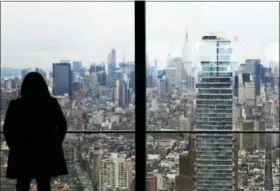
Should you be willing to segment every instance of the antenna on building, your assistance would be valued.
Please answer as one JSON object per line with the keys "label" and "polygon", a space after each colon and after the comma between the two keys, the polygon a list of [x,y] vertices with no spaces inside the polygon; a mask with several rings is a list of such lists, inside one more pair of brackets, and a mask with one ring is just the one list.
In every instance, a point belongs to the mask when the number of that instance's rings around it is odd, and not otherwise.
{"label": "antenna on building", "polygon": [[170,52],[168,55],[167,66],[171,66],[172,64],[172,57]]}
{"label": "antenna on building", "polygon": [[186,27],[186,32],[185,37],[187,39],[185,39],[187,43],[189,39],[188,34],[187,25]]}
{"label": "antenna on building", "polygon": [[124,50],[123,53],[123,64],[125,61]]}

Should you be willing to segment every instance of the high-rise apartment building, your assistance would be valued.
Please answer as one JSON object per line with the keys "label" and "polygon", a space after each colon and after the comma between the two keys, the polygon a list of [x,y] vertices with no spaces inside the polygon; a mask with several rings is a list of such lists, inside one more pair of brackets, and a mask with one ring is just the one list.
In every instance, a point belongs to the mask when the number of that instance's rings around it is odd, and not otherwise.
{"label": "high-rise apartment building", "polygon": [[[232,73],[230,57],[232,52],[231,41],[216,35],[211,35],[207,36],[203,36],[200,51],[200,56],[201,70],[198,74],[199,81],[197,85],[196,108],[195,130],[199,131],[226,130],[232,131],[232,106],[233,102]],[[196,137],[196,163],[195,190],[198,191],[206,190],[211,191],[215,191],[234,190],[233,175],[233,156],[232,152],[233,142],[233,134],[229,133],[219,133],[215,134],[199,133]]]}
{"label": "high-rise apartment building", "polygon": [[98,190],[101,191],[106,191],[107,188],[120,189],[124,189],[130,190],[131,186],[132,178],[132,165],[130,161],[123,156],[121,156],[117,153],[111,153],[111,155],[112,156],[103,158],[101,162],[100,161],[99,172],[99,186]]}
{"label": "high-rise apartment building", "polygon": [[56,95],[61,95],[68,94],[71,98],[72,94],[72,74],[71,67],[70,63],[54,63],[53,66],[53,95],[58,96]]}

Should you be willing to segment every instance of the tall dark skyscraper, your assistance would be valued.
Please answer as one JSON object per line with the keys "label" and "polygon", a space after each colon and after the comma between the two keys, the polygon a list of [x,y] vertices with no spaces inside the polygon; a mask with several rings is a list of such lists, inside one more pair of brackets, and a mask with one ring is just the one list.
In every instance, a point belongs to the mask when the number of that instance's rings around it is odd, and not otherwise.
{"label": "tall dark skyscraper", "polygon": [[71,64],[69,63],[54,63],[53,66],[53,95],[58,96],[56,95],[61,95],[68,94],[70,98],[71,96],[72,98],[72,77]]}
{"label": "tall dark skyscraper", "polygon": [[121,80],[120,85],[120,106],[123,107],[128,105],[129,103],[129,91],[127,83],[123,80]]}
{"label": "tall dark skyscraper", "polygon": [[261,60],[259,59],[248,59],[246,60],[245,61],[245,66],[246,72],[251,74],[252,76],[253,74],[253,78],[255,85],[255,93],[256,95],[260,95],[261,78]]}
{"label": "tall dark skyscraper", "polygon": [[266,136],[266,147],[265,164],[265,174],[264,187],[265,191],[273,191],[273,182],[272,167],[272,163],[271,152],[272,144],[271,139],[272,141],[272,135],[271,133],[267,133]]}
{"label": "tall dark skyscraper", "polygon": [[130,74],[129,87],[129,88],[133,88],[132,89],[135,93],[135,71],[131,71]]}
{"label": "tall dark skyscraper", "polygon": [[97,74],[98,84],[102,86],[106,85],[106,75],[105,71],[99,71]]}
{"label": "tall dark skyscraper", "polygon": [[164,99],[165,95],[168,91],[168,80],[163,77],[163,79],[158,79],[158,98],[162,100]]}

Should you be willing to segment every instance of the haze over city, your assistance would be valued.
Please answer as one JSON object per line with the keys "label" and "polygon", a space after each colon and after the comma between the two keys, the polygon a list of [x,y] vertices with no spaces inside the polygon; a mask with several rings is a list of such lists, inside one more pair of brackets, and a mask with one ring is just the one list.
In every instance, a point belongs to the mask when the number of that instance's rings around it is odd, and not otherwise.
{"label": "haze over city", "polygon": [[146,42],[148,55],[150,62],[157,58],[160,67],[166,67],[167,55],[169,54],[173,57],[182,56],[182,50],[185,42],[186,30],[188,31],[189,41],[194,48],[200,42],[202,36],[211,32],[221,32],[231,37],[237,36],[239,41],[244,44],[244,55],[246,59],[253,58],[270,58],[270,60],[279,60],[279,7],[277,3],[265,2],[252,3],[246,2],[183,2],[178,3],[158,2],[148,2],[146,6],[146,21],[147,37]]}
{"label": "haze over city", "polygon": [[[25,130],[31,125],[22,126],[20,122],[25,115],[34,116],[25,110],[15,108],[24,105],[32,112],[39,108],[46,111],[46,107],[38,104],[51,96],[40,97],[35,95],[40,86],[32,91],[25,91],[27,76],[34,75],[39,77],[61,108],[67,122],[66,135],[62,145],[69,174],[51,179],[53,189],[60,191],[224,191],[280,191],[279,84],[279,3],[257,2],[252,3],[176,2],[94,3],[90,2],[60,3],[14,3],[1,3],[1,46],[0,133],[4,132],[0,140],[0,191],[15,191],[15,181],[5,176],[11,160],[10,156],[15,144],[10,144],[8,140],[16,140],[17,144],[23,146],[19,152],[31,155],[49,149],[34,149],[32,141],[28,146],[19,141],[34,140],[32,134]],[[140,14],[146,6],[146,56],[143,49],[137,49],[138,59],[134,60],[134,24],[145,27],[139,23],[134,23],[134,8]],[[56,118],[52,112],[43,112],[47,120],[37,120],[31,132],[43,123]],[[36,184],[32,182],[30,191],[37,191]],[[145,34],[142,29],[138,37]],[[32,97],[24,100],[25,95]],[[36,116],[42,112],[34,112]],[[35,105],[33,98],[38,100]],[[55,139],[46,140],[51,142]]]}
{"label": "haze over city", "polygon": [[99,63],[103,61],[107,62],[108,52],[114,47],[118,52],[118,61],[122,61],[124,55],[126,61],[134,61],[134,2],[109,2],[105,3],[95,2],[69,2],[65,3],[57,2],[29,2],[17,3],[6,2],[1,4],[1,63],[2,67],[17,67],[21,68],[28,67],[34,67],[51,68],[51,64],[62,59],[83,61],[87,66],[94,62]]}

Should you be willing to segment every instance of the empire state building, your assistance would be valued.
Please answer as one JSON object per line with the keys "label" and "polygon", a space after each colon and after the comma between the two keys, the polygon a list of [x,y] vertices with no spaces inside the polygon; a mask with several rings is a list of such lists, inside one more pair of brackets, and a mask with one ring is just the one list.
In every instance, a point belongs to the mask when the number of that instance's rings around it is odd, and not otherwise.
{"label": "empire state building", "polygon": [[190,43],[189,42],[189,35],[187,29],[186,31],[185,40],[183,48],[183,53],[182,53],[184,69],[184,76],[187,90],[191,91],[195,91],[195,67],[193,63],[193,49]]}

